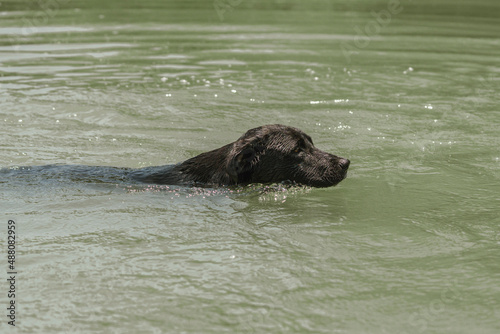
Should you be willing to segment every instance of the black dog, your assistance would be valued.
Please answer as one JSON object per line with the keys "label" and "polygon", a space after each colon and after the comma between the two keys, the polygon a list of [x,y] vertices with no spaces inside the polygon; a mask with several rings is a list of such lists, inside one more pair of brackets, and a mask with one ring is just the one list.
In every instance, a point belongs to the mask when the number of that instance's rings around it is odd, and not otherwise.
{"label": "black dog", "polygon": [[252,183],[273,183],[287,181],[317,187],[327,187],[336,185],[345,178],[350,161],[346,159],[324,152],[314,147],[312,139],[299,129],[282,125],[265,125],[248,131],[235,142],[209,152],[204,153],[173,166],[143,168],[130,173],[130,177],[148,183],[167,184],[221,186],[228,185],[244,185]]}
{"label": "black dog", "polygon": [[23,174],[35,172],[38,178],[69,178],[77,181],[96,182],[129,182],[134,180],[139,182],[157,184],[214,187],[237,185],[246,185],[252,183],[274,183],[286,181],[317,187],[327,187],[336,185],[345,178],[350,161],[346,159],[324,152],[314,147],[312,139],[299,129],[282,125],[265,125],[248,131],[236,141],[215,150],[201,154],[176,165],[149,167],[137,169],[109,167],[77,166],[60,166],[56,165],[29,167],[22,167],[18,169],[9,169],[9,171]]}

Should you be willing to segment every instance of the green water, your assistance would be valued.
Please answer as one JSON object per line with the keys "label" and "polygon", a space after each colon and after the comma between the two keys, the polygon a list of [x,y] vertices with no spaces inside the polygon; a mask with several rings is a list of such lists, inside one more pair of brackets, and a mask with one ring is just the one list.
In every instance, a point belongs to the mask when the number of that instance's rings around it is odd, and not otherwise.
{"label": "green water", "polygon": [[248,129],[262,124],[281,123],[301,128],[312,137],[317,147],[352,160],[347,179],[334,188],[320,189],[299,188],[199,189],[118,186],[110,184],[66,184],[40,179],[24,185],[0,177],[0,227],[4,262],[0,275],[1,331],[7,331],[7,220],[14,219],[17,227],[16,328],[21,333],[282,333],[500,333],[500,182],[499,23],[500,4],[496,1],[286,1],[41,1],[1,1],[0,9],[0,167],[61,163],[137,167],[174,163],[231,142]]}

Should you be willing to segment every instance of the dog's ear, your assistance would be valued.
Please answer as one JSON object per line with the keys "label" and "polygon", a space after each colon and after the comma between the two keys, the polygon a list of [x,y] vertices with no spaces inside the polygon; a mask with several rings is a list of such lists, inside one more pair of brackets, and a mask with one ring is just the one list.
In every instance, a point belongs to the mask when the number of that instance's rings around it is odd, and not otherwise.
{"label": "dog's ear", "polygon": [[257,143],[248,143],[241,148],[234,150],[237,152],[227,164],[227,172],[230,177],[234,182],[235,184],[248,182],[250,180],[252,172],[258,160],[259,153],[263,150],[263,147]]}

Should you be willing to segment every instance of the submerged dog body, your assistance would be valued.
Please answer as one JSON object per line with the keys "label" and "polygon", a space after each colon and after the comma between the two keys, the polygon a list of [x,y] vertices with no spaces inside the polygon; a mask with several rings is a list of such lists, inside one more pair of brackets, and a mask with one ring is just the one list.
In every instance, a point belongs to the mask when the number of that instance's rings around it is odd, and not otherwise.
{"label": "submerged dog body", "polygon": [[300,130],[292,127],[277,124],[263,126],[249,130],[236,141],[217,149],[199,155],[178,164],[143,168],[138,169],[107,167],[75,166],[50,166],[24,167],[23,170],[37,171],[54,176],[73,168],[74,173],[79,171],[80,177],[71,177],[78,180],[84,174],[92,176],[102,182],[111,182],[133,180],[145,183],[176,185],[213,187],[240,185],[246,185],[252,183],[274,183],[288,181],[315,187],[327,187],[336,185],[345,178],[349,164],[349,160],[321,151],[314,146],[311,138]]}

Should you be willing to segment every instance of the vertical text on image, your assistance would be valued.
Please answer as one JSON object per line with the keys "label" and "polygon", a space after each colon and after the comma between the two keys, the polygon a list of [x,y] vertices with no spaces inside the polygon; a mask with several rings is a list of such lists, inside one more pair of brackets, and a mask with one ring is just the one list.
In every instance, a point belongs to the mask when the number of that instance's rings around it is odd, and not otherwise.
{"label": "vertical text on image", "polygon": [[8,220],[7,225],[7,262],[8,268],[7,272],[8,292],[7,294],[8,300],[7,312],[8,324],[15,327],[16,317],[16,278],[17,274],[16,255],[16,222],[13,220]]}

